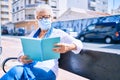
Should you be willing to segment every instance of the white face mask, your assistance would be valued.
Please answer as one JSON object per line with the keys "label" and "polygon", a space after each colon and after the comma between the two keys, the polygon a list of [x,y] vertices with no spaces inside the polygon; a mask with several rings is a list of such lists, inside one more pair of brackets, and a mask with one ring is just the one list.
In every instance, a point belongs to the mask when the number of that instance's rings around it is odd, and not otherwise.
{"label": "white face mask", "polygon": [[51,28],[51,23],[50,19],[46,19],[44,18],[39,20],[38,21],[38,26],[43,30],[47,30]]}

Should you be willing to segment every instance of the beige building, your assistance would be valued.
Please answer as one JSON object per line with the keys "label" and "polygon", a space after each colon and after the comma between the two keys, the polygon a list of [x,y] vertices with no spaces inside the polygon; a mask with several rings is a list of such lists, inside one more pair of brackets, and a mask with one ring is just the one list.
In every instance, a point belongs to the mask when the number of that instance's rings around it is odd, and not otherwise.
{"label": "beige building", "polygon": [[58,4],[57,6],[58,2],[57,0],[13,0],[12,6],[13,5],[12,11],[13,15],[12,18],[13,16],[13,22],[15,25],[15,27],[24,27],[27,31],[27,33],[31,32],[32,30],[37,28],[37,22],[35,22],[34,11],[35,11],[35,7],[39,4],[49,4],[52,8],[55,15],[54,18],[55,18],[59,17],[56,15],[60,15],[57,13],[59,13]]}
{"label": "beige building", "polygon": [[70,8],[66,11],[59,17],[58,17],[56,21],[62,21],[75,20],[80,19],[93,18],[97,17],[110,16],[110,14],[101,12],[94,11],[90,10],[86,10],[77,8],[72,8],[74,7]]}
{"label": "beige building", "polygon": [[1,25],[3,25],[7,23],[12,21],[12,11],[11,13],[12,9],[12,3],[11,5],[12,1],[13,0],[0,0],[0,19]]}

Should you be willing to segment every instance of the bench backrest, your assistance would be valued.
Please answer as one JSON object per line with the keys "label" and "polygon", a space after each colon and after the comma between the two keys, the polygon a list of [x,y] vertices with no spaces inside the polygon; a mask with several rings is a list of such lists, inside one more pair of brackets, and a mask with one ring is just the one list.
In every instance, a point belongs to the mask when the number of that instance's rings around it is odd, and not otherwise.
{"label": "bench backrest", "polygon": [[[61,58],[59,60],[59,67],[63,69],[79,75],[87,78],[91,80],[120,80],[120,55],[111,53],[102,52],[90,50],[82,50],[81,53],[77,54],[74,54],[74,53],[70,51],[71,52],[67,52],[67,54],[61,54]],[[10,57],[12,58],[7,58],[7,59],[3,61],[2,67],[5,72],[6,70],[4,69],[5,63],[9,60],[14,59],[18,59],[15,57]]]}
{"label": "bench backrest", "polygon": [[68,52],[68,54],[61,54],[61,58],[59,60],[59,64],[60,68],[61,68],[74,73],[84,77],[88,78],[92,80],[120,80],[120,55],[115,54],[111,53],[102,52],[89,50],[84,50],[79,54],[75,54],[72,52]]}

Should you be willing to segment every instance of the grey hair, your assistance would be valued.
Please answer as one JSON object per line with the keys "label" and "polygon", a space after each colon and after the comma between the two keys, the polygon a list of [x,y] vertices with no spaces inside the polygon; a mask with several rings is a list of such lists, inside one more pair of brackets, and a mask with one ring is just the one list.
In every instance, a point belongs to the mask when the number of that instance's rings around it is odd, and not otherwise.
{"label": "grey hair", "polygon": [[41,4],[37,6],[35,10],[35,16],[38,15],[36,13],[41,11],[45,10],[50,12],[50,16],[53,17],[53,12],[51,6],[50,6],[47,4]]}

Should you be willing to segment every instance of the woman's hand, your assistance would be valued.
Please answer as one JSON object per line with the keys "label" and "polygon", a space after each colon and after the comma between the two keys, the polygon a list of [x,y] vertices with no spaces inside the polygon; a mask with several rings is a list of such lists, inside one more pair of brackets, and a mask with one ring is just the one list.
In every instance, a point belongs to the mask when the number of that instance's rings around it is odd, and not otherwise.
{"label": "woman's hand", "polygon": [[53,52],[54,51],[58,53],[65,53],[71,50],[75,50],[76,49],[76,45],[74,44],[70,44],[62,43],[58,43],[54,45],[57,47],[53,48]]}
{"label": "woman's hand", "polygon": [[28,57],[24,55],[23,55],[19,57],[19,61],[23,63],[23,64],[27,64],[32,62],[32,60],[28,59]]}

